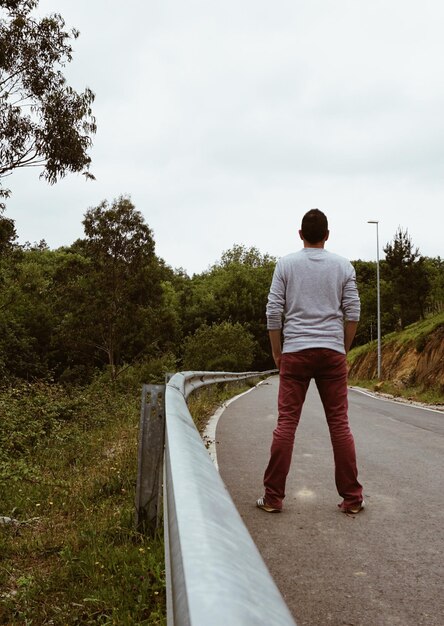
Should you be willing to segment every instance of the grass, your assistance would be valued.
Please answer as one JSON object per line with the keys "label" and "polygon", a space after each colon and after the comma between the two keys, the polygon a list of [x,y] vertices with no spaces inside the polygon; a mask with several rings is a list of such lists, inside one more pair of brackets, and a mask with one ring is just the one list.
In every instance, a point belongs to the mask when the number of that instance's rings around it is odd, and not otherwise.
{"label": "grass", "polygon": [[429,317],[425,319],[410,325],[401,331],[394,332],[386,335],[383,341],[388,342],[395,340],[400,343],[403,343],[411,341],[418,341],[425,337],[440,326],[444,325],[444,312],[440,313]]}
{"label": "grass", "polygon": [[66,625],[89,624],[148,625],[165,624],[165,584],[163,542],[161,535],[151,540],[134,531],[134,502],[139,412],[139,394],[113,391],[103,385],[73,393],[51,385],[24,385],[17,389],[5,389],[0,396],[3,418],[0,433],[0,478],[1,482],[0,515],[17,519],[19,524],[0,525],[0,625]]}
{"label": "grass", "polygon": [[[416,347],[420,347],[426,337],[439,327],[444,325],[444,312],[443,312],[410,325],[402,330],[390,333],[382,337],[382,346],[395,342],[399,344],[413,343]],[[377,342],[373,341],[363,345],[352,349],[347,357],[351,365],[356,359],[356,358],[373,350],[376,351],[377,347]]]}
{"label": "grass", "polygon": [[[140,389],[113,389],[108,385],[97,383],[86,389],[69,390],[59,386],[40,383],[32,385],[23,383],[0,391],[0,515],[16,519],[17,524],[0,524],[0,624],[10,626],[53,626],[98,624],[103,626],[166,625],[164,553],[163,538],[160,533],[151,540],[134,529],[134,503],[137,461]],[[257,384],[257,379],[202,388],[189,398],[189,408],[200,431],[219,404]]]}
{"label": "grass", "polygon": [[368,353],[369,352],[377,350],[377,345],[376,340],[368,343],[354,348],[348,353],[347,358],[349,365],[352,365],[357,358]]}
{"label": "grass", "polygon": [[250,379],[227,383],[221,383],[200,388],[190,396],[187,403],[194,422],[200,433],[202,433],[209,419],[214,413],[216,409],[233,396],[240,394],[255,386],[259,382],[259,378]]}
{"label": "grass", "polygon": [[444,395],[439,390],[433,389],[425,389],[421,387],[401,387],[389,381],[367,380],[360,380],[351,378],[348,385],[365,388],[370,390],[388,394],[397,397],[405,398],[407,400],[433,405],[435,406],[444,405]]}

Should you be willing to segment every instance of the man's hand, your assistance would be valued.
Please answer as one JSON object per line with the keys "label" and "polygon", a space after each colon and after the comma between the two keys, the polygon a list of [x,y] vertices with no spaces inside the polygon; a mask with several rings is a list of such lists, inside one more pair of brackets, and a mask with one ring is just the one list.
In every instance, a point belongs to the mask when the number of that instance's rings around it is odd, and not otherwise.
{"label": "man's hand", "polygon": [[277,369],[280,369],[280,364],[282,356],[281,337],[281,329],[277,329],[275,330],[269,330],[269,335],[273,358],[276,365]]}
{"label": "man's hand", "polygon": [[280,364],[282,356],[282,354],[278,354],[280,355],[273,355],[273,358],[277,369],[280,370]]}
{"label": "man's hand", "polygon": [[357,330],[358,322],[354,321],[346,321],[344,328],[344,345],[346,353],[348,353],[350,349]]}

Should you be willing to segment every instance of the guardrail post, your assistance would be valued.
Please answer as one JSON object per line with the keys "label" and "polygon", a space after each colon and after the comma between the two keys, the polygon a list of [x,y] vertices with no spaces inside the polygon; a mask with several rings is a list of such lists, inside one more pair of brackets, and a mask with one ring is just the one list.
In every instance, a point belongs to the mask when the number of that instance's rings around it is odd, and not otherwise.
{"label": "guardrail post", "polygon": [[139,531],[153,535],[158,527],[162,509],[161,505],[164,444],[165,434],[165,385],[143,385],[142,394],[139,436],[138,467],[136,489],[136,526]]}

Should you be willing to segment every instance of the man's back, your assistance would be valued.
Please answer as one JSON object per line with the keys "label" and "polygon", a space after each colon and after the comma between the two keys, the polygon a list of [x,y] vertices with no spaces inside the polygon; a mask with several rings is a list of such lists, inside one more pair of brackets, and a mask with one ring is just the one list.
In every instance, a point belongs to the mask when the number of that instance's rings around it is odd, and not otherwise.
{"label": "man's back", "polygon": [[[282,511],[287,474],[290,468],[295,435],[310,380],[315,380],[325,412],[334,453],[336,488],[343,499],[338,507],[346,514],[358,514],[364,507],[361,485],[358,480],[354,439],[349,427],[347,411],[347,374],[346,355],[354,338],[360,311],[360,305],[353,266],[345,259],[323,249],[329,237],[328,221],[324,213],[318,209],[313,209],[304,214],[298,236],[304,241],[304,249],[279,260],[274,273],[267,306],[267,323],[274,362],[279,370],[280,377],[278,403],[279,415],[272,442],[269,462],[264,474],[265,494],[255,502],[261,510],[272,513]],[[284,346],[282,347],[282,319],[284,317]]]}
{"label": "man's back", "polygon": [[305,248],[297,252],[286,256],[278,261],[272,281],[267,308],[268,329],[279,329],[282,324],[282,315],[284,315],[284,341],[283,352],[294,352],[310,348],[328,348],[344,353],[344,341],[343,320],[358,321],[360,309],[354,268],[347,259],[329,252],[323,248]]}

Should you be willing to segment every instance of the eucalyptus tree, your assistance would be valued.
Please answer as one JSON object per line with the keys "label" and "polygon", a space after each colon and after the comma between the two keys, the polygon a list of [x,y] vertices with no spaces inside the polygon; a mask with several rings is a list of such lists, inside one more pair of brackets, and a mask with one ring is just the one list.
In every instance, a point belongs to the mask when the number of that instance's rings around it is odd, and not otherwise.
{"label": "eucalyptus tree", "polygon": [[[158,310],[164,303],[165,288],[161,285],[169,275],[169,270],[155,254],[155,244],[152,231],[146,223],[140,211],[136,210],[129,197],[121,196],[110,204],[105,200],[98,206],[87,210],[83,222],[86,237],[74,243],[71,249],[85,258],[86,262],[80,273],[71,280],[69,303],[69,313],[65,329],[65,341],[69,334],[79,356],[82,351],[87,358],[93,358],[98,365],[108,364],[113,378],[117,375],[119,366],[154,351],[160,341],[157,317]],[[168,334],[168,329],[163,328],[163,332]]]}
{"label": "eucalyptus tree", "polygon": [[[69,172],[80,172],[91,179],[89,168],[91,159],[88,153],[97,126],[91,108],[94,98],[93,92],[88,88],[79,94],[67,83],[62,71],[63,67],[72,60],[72,42],[80,35],[77,29],[67,29],[62,16],[58,14],[42,17],[36,15],[35,10],[38,6],[38,0],[0,0],[0,200],[8,197],[10,191],[2,186],[2,180],[18,168],[41,166],[43,178],[52,184]],[[4,207],[4,200],[0,207]]]}

